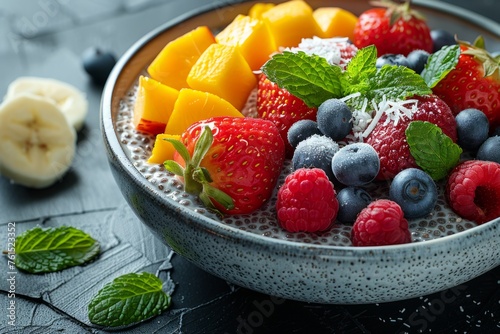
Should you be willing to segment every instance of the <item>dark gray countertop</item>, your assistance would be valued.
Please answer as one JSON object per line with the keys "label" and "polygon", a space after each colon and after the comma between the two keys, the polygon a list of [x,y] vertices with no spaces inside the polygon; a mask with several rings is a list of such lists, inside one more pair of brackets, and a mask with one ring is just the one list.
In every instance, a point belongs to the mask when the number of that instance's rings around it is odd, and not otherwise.
{"label": "dark gray countertop", "polygon": [[[122,332],[135,333],[302,333],[395,333],[416,332],[421,328],[433,333],[487,333],[500,332],[500,266],[465,284],[439,293],[394,303],[349,306],[308,304],[292,301],[269,303],[271,297],[231,285],[202,271],[171,251],[152,236],[136,218],[125,202],[110,172],[99,128],[99,104],[102,88],[93,84],[82,69],[80,55],[88,46],[98,46],[121,55],[141,36],[170,19],[208,2],[201,0],[118,0],[114,1],[38,0],[17,0],[0,2],[0,95],[4,94],[9,83],[17,77],[29,75],[56,78],[74,85],[86,93],[91,108],[85,125],[78,135],[77,154],[71,171],[54,186],[44,190],[32,190],[17,186],[0,177],[0,232],[2,248],[6,243],[7,224],[15,222],[16,235],[36,225],[47,226],[71,225],[82,229],[96,237],[102,245],[102,252],[97,261],[87,265],[45,275],[31,275],[16,270],[15,279],[16,320],[14,327],[6,323],[8,301],[7,261],[0,261],[1,280],[0,285],[0,333],[99,333],[104,332],[91,325],[87,317],[87,305],[91,297],[107,282],[110,274],[146,271],[158,273],[161,280],[175,284],[172,306],[162,315]],[[493,0],[457,1],[448,2],[475,11],[496,21],[500,21],[500,2]],[[221,4],[231,3],[221,0]],[[266,309],[262,305],[273,306]]]}

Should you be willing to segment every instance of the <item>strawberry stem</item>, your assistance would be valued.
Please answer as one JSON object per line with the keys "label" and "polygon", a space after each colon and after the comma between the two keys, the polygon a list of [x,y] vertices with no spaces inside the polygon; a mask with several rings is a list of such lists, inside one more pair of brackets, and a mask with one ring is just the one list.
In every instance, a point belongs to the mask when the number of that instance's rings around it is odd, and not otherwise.
{"label": "strawberry stem", "polygon": [[184,144],[179,140],[168,138],[163,139],[172,144],[179,154],[183,159],[185,163],[185,167],[172,160],[168,160],[164,162],[164,168],[178,176],[184,177],[184,191],[198,196],[205,206],[209,209],[220,214],[213,204],[211,199],[222,205],[225,209],[229,210],[234,208],[234,203],[232,198],[221,190],[216,188],[211,185],[212,179],[207,169],[201,166],[201,162],[209,150],[213,143],[213,135],[210,127],[206,126],[203,130],[200,136],[196,142],[192,157]]}

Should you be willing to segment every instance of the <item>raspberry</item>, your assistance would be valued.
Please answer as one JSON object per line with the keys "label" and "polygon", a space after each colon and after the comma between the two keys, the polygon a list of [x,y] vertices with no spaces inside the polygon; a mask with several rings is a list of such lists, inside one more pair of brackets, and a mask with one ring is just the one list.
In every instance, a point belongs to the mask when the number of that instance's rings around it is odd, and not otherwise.
{"label": "raspberry", "polygon": [[413,115],[411,119],[405,118],[400,118],[396,124],[390,120],[387,123],[384,115],[367,138],[366,142],[374,147],[378,154],[380,159],[380,171],[376,178],[381,180],[394,178],[396,174],[404,169],[417,167],[414,159],[410,153],[409,146],[406,140],[405,131],[411,121],[417,120],[430,122],[440,127],[444,133],[456,142],[457,138],[456,121],[449,107],[440,98],[435,95],[429,95],[425,96],[415,96],[411,98],[418,100],[417,110]]}
{"label": "raspberry", "polygon": [[353,246],[376,246],[400,244],[411,242],[411,236],[409,230],[407,221],[400,206],[396,202],[385,199],[380,199],[373,202],[360,212],[353,226],[352,230],[351,239]]}
{"label": "raspberry", "polygon": [[447,183],[446,194],[449,203],[452,209],[462,217],[480,224],[490,221],[500,216],[500,164],[495,162],[475,160],[470,160],[461,163],[452,170]]}
{"label": "raspberry", "polygon": [[283,187],[279,188],[276,207],[279,222],[283,228],[290,232],[300,232],[298,231],[311,232],[322,231],[330,227],[336,217],[339,206],[333,184],[329,180],[327,176],[323,170],[318,168],[300,168],[286,177]]}

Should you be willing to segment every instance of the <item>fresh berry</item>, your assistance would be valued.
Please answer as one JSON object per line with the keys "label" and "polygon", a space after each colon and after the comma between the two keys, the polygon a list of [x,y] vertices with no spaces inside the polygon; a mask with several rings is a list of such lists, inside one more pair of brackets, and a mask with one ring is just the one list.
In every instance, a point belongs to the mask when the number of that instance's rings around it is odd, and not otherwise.
{"label": "fresh berry", "polygon": [[431,30],[430,33],[433,43],[433,47],[432,52],[435,52],[441,49],[442,47],[457,44],[454,35],[449,32],[445,30],[439,29],[434,29],[436,30]]}
{"label": "fresh berry", "polygon": [[88,73],[95,83],[101,85],[105,83],[111,71],[116,63],[116,57],[110,52],[104,51],[98,48],[94,47],[90,47],[83,52],[82,57],[83,66],[86,72]]}
{"label": "fresh berry", "polygon": [[460,48],[460,54],[458,57],[458,62],[452,70],[432,88],[434,93],[439,96],[448,104],[452,111],[456,114],[462,110],[469,108],[473,108],[478,109],[485,113],[490,123],[490,128],[494,128],[500,124],[500,66],[499,61],[491,57],[483,47],[485,42],[479,37],[473,45],[465,42],[459,42]]}
{"label": "fresh berry", "polygon": [[307,119],[303,119],[305,120],[300,120],[294,123],[289,129],[287,135],[288,143],[295,149],[299,143],[309,137],[315,134],[320,135],[322,134],[318,127],[318,125],[315,121]]}
{"label": "fresh berry", "polygon": [[391,179],[398,173],[404,169],[413,167],[417,167],[415,161],[410,152],[405,132],[411,121],[417,120],[430,122],[440,127],[444,133],[456,142],[457,138],[456,129],[456,121],[450,109],[441,99],[434,95],[426,96],[415,96],[411,99],[416,99],[418,103],[416,110],[413,114],[411,119],[404,117],[398,119],[397,124],[393,121],[387,121],[385,116],[382,117],[373,130],[366,139],[366,143],[374,147],[380,158],[380,171],[377,177],[378,180]]}
{"label": "fresh berry", "polygon": [[489,137],[479,148],[477,152],[476,159],[480,160],[489,161],[500,163],[500,135],[494,135],[496,136]]}
{"label": "fresh berry", "polygon": [[335,141],[338,141],[345,138],[352,130],[352,112],[344,101],[337,99],[328,99],[319,106],[317,113],[317,124],[320,131],[325,135],[331,138]]}
{"label": "fresh berry", "polygon": [[370,194],[362,188],[354,187],[346,187],[339,191],[337,195],[337,199],[339,203],[339,210],[337,216],[337,220],[342,223],[348,224],[352,224],[356,219],[358,214],[372,202],[372,198]]}
{"label": "fresh berry", "polygon": [[413,69],[415,72],[420,74],[423,70],[427,62],[430,55],[427,51],[421,50],[415,50],[411,52],[407,55],[407,60],[409,64],[409,68]]}
{"label": "fresh berry", "polygon": [[294,170],[301,168],[321,168],[332,182],[335,180],[331,166],[332,157],[339,151],[339,145],[330,138],[323,135],[317,135],[317,134],[309,137],[298,144],[294,152],[292,159],[292,165]]}
{"label": "fresh berry", "polygon": [[285,89],[279,88],[277,84],[269,80],[265,75],[262,74],[258,82],[257,111],[260,118],[272,121],[278,128],[282,138],[286,146],[286,156],[291,157],[293,153],[293,148],[288,142],[287,134],[290,127],[297,121],[305,119],[316,120],[317,108],[309,107],[300,99],[292,95]]}
{"label": "fresh berry", "polygon": [[285,182],[280,188],[277,196],[276,209],[279,222],[282,227],[289,232],[313,232],[322,231],[328,229],[335,220],[338,210],[338,203],[333,185],[329,180],[323,170],[315,168],[311,169],[306,168],[302,168],[293,172],[286,177]]}
{"label": "fresh berry", "polygon": [[432,52],[433,44],[429,28],[426,22],[419,13],[410,9],[410,1],[406,1],[400,5],[388,1],[387,8],[372,8],[362,13],[359,17],[354,29],[354,44],[360,49],[371,45],[375,45],[378,51],[378,56],[391,53],[396,54],[408,55],[412,51],[418,49],[424,50],[428,52]]}
{"label": "fresh berry", "polygon": [[394,54],[390,53],[392,54],[385,54],[377,58],[376,63],[376,68],[380,68],[385,65],[400,66],[410,67],[410,65],[407,59],[408,58],[401,54]]}
{"label": "fresh berry", "polygon": [[333,157],[331,162],[331,166],[334,175],[337,180],[347,186],[358,186],[366,184],[374,180],[379,172],[380,164],[379,158],[377,153],[372,146],[365,143],[352,143],[341,148]]}
{"label": "fresh berry", "polygon": [[414,168],[408,168],[398,173],[393,180],[390,186],[389,195],[390,199],[399,204],[404,213],[405,218],[410,219],[425,217],[434,210],[438,194],[436,185],[431,177],[427,173],[420,169]]}
{"label": "fresh berry", "polygon": [[481,224],[500,217],[500,164],[495,162],[476,160],[469,160],[463,162],[454,168],[448,179],[446,190],[446,194],[450,206],[457,214],[464,218],[475,222]]}
{"label": "fresh berry", "polygon": [[457,142],[463,149],[475,152],[488,137],[489,129],[489,121],[485,114],[479,110],[474,108],[468,108],[458,113],[455,118],[457,125]]}
{"label": "fresh berry", "polygon": [[199,196],[203,203],[210,208],[214,207],[223,213],[234,214],[250,213],[257,209],[270,198],[282,169],[284,158],[284,144],[277,128],[273,123],[267,120],[251,118],[229,117],[216,117],[197,122],[190,126],[181,136],[181,141],[168,140],[177,144],[173,160],[165,162],[165,168],[183,178],[185,191]]}
{"label": "fresh berry", "polygon": [[378,246],[411,243],[411,235],[409,230],[408,223],[400,206],[396,203],[390,200],[384,199],[380,199],[373,202],[360,212],[352,227],[351,239],[353,246]]}

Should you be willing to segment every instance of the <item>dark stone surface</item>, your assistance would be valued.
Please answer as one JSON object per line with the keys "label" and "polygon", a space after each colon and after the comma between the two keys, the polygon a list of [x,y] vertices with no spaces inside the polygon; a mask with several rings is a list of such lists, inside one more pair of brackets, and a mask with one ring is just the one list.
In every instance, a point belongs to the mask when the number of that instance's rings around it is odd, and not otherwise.
{"label": "dark stone surface", "polygon": [[[44,275],[31,275],[16,270],[16,326],[7,325],[8,285],[6,280],[9,270],[5,259],[0,262],[0,333],[104,333],[88,322],[87,305],[91,297],[106,283],[123,273],[145,271],[158,274],[172,295],[173,301],[169,310],[157,317],[122,332],[135,333],[409,333],[424,330],[435,333],[492,333],[500,331],[500,267],[496,268],[469,282],[443,292],[399,302],[351,306],[311,304],[278,299],[231,285],[200,270],[159,243],[137,219],[124,201],[110,173],[99,129],[99,102],[102,88],[93,84],[82,68],[80,54],[91,45],[110,50],[119,56],[142,35],[168,20],[207,2],[202,0],[163,1],[155,0],[78,1],[74,0],[23,0],[0,2],[0,95],[5,93],[8,84],[17,77],[26,75],[50,77],[66,81],[86,92],[90,107],[85,127],[80,131],[76,158],[70,172],[53,187],[43,190],[32,190],[10,184],[6,179],[0,177],[0,227],[1,245],[5,248],[7,224],[16,222],[16,235],[36,225],[47,226],[71,225],[82,229],[94,236],[102,244],[102,252],[96,260],[86,265]],[[500,14],[499,2],[494,0],[460,1],[446,1],[470,9],[498,21]],[[219,0],[223,5],[231,1]]]}

